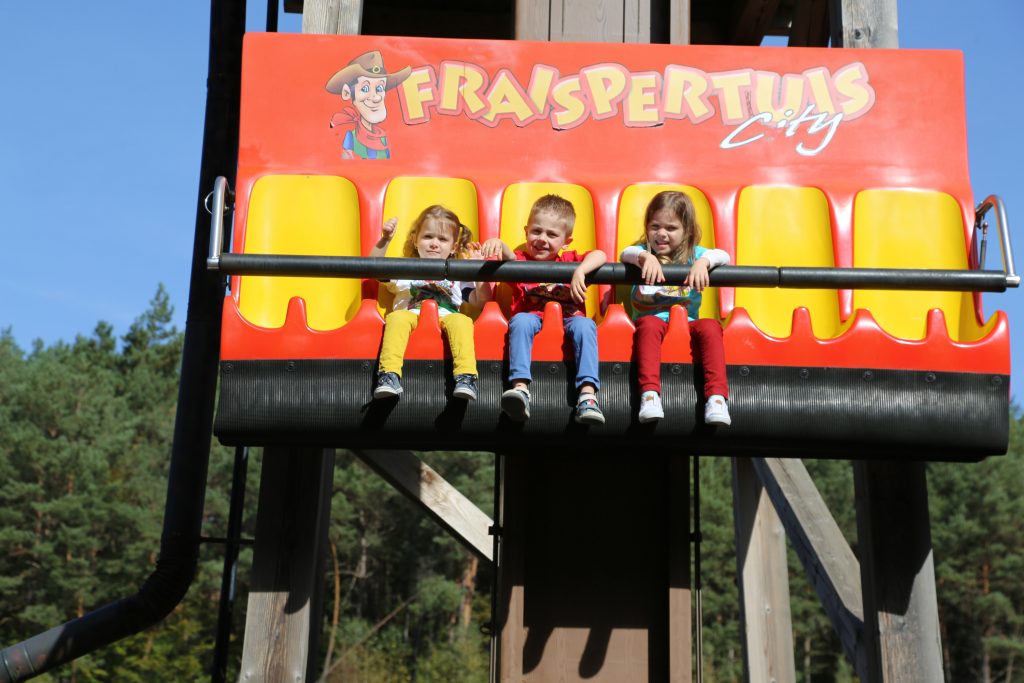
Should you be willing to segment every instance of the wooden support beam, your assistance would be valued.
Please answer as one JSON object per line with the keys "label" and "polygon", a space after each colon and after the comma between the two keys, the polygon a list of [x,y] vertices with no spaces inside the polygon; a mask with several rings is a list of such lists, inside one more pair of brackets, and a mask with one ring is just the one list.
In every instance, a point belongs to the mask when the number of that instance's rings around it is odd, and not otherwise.
{"label": "wooden support beam", "polygon": [[266,448],[263,456],[251,583],[239,680],[245,683],[315,680],[320,624],[326,540],[333,480],[334,450]]}
{"label": "wooden support beam", "polygon": [[830,0],[829,11],[831,30],[831,43],[833,47],[880,48],[898,48],[898,28],[896,0]]}
{"label": "wooden support beam", "polygon": [[354,35],[360,33],[363,7],[362,0],[305,0],[303,6],[302,32],[312,34],[343,35]]}
{"label": "wooden support beam", "polygon": [[870,461],[854,463],[855,493],[864,602],[867,675],[861,679],[888,683],[930,683],[944,681],[944,675],[928,511],[925,462]]}
{"label": "wooden support beam", "polygon": [[828,9],[828,0],[797,0],[792,13],[792,21],[789,31],[788,45],[794,47],[827,47],[830,35]]}
{"label": "wooden support beam", "polygon": [[784,528],[749,458],[733,458],[733,486],[737,557],[737,572],[739,583],[745,676],[746,682],[775,681],[779,683],[795,682],[795,668],[789,594],[789,582]]}
{"label": "wooden support beam", "polygon": [[863,602],[860,584],[860,565],[801,460],[793,459],[757,458],[753,460],[753,466],[821,603],[837,634],[844,651],[861,679],[866,681],[866,657],[863,647]]}
{"label": "wooden support beam", "polygon": [[732,18],[731,35],[730,43],[736,45],[760,45],[778,9],[779,0],[741,0]]}
{"label": "wooden support beam", "polygon": [[493,523],[490,518],[435,471],[410,451],[397,450],[385,451],[369,450],[355,450],[354,454],[401,493],[405,495],[469,550],[487,561],[492,561],[493,543],[489,530]]}

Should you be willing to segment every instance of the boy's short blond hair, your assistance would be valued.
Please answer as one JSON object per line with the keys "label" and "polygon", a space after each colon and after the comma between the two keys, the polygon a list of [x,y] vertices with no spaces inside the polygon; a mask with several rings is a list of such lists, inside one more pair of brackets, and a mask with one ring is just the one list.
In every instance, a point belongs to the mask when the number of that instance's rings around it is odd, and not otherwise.
{"label": "boy's short blond hair", "polygon": [[565,233],[567,237],[572,235],[575,222],[576,214],[572,203],[559,195],[551,194],[547,194],[537,199],[532,206],[527,221],[527,225],[531,224],[534,220],[537,214],[544,212],[552,214],[557,220],[561,220],[565,226]]}

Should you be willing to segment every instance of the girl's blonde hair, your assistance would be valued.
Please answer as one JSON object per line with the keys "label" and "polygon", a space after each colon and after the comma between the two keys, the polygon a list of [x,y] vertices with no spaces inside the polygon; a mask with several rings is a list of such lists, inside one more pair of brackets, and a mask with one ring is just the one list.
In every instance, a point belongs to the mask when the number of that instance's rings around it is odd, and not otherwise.
{"label": "girl's blonde hair", "polygon": [[463,225],[455,213],[444,206],[435,204],[425,208],[413,223],[404,246],[403,253],[405,257],[419,257],[416,244],[420,231],[429,219],[435,221],[449,228],[453,237],[453,246],[451,256],[457,258],[462,258],[466,252],[467,248],[472,236],[467,226]]}
{"label": "girl's blonde hair", "polygon": [[689,262],[693,255],[695,248],[700,241],[702,236],[701,230],[696,218],[696,212],[692,201],[689,196],[684,193],[676,191],[661,191],[650,200],[645,212],[644,223],[644,231],[639,239],[635,244],[639,246],[646,246],[652,254],[654,250],[647,242],[647,228],[656,213],[664,209],[668,210],[680,220],[684,234],[683,239],[678,248],[666,257],[658,257],[662,263],[672,263],[685,264]]}

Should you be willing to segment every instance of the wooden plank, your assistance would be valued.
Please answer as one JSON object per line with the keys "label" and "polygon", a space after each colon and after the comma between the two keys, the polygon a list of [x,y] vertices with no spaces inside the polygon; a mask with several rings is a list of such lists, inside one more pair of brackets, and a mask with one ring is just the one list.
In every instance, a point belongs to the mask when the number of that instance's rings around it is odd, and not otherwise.
{"label": "wooden plank", "polygon": [[318,649],[322,581],[334,459],[334,450],[266,448],[263,456],[253,562],[239,680],[248,683],[306,680],[314,680]]}
{"label": "wooden plank", "polygon": [[434,470],[409,451],[396,450],[390,451],[372,451],[355,450],[354,454],[400,492],[419,505],[432,518],[468,549],[483,559],[492,561],[493,541],[488,531],[493,523],[489,517]]}
{"label": "wooden plank", "polygon": [[857,520],[865,619],[865,648],[868,662],[865,680],[884,682],[921,683],[943,681],[944,675],[928,510],[925,462],[870,461],[854,463]]}
{"label": "wooden plank", "polygon": [[359,34],[361,29],[362,7],[362,0],[305,0],[303,9],[302,32],[313,34],[344,35],[352,35]]}
{"label": "wooden plank", "polygon": [[815,590],[848,658],[861,678],[865,680],[866,655],[862,647],[863,609],[859,563],[813,482],[802,461],[795,459],[758,458],[753,460],[753,466],[773,505],[811,584]]}
{"label": "wooden plank", "polygon": [[670,16],[669,39],[671,44],[686,45],[691,44],[692,23],[691,20],[691,0],[669,0],[670,4]]}
{"label": "wooden plank", "polygon": [[623,42],[632,43],[641,43],[645,44],[651,42],[651,0],[623,0]]}
{"label": "wooden plank", "polygon": [[550,25],[550,16],[552,11],[551,0],[516,0],[515,5],[515,39],[520,40],[533,40],[544,41],[551,40]]}
{"label": "wooden plank", "polygon": [[625,38],[624,33],[624,0],[564,0],[552,3],[551,39],[563,41],[613,42],[623,42]]}
{"label": "wooden plank", "polygon": [[885,48],[898,48],[897,0],[830,0],[829,10],[831,29],[832,47]]}
{"label": "wooden plank", "polygon": [[734,514],[736,533],[737,563],[743,632],[743,650],[747,681],[774,681],[784,683],[796,681],[789,593],[789,583],[784,529],[749,458],[733,458],[733,475]]}
{"label": "wooden plank", "polygon": [[668,585],[669,683],[689,683],[692,679],[692,614],[690,536],[690,456],[668,455],[669,511],[668,543],[669,547],[669,580]]}

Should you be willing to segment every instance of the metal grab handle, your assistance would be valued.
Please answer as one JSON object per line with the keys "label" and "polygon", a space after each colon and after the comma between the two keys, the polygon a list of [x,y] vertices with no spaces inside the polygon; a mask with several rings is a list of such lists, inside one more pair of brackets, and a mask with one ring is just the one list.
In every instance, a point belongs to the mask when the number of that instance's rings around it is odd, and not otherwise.
{"label": "metal grab handle", "polygon": [[[994,208],[999,235],[1003,266],[1005,274],[1007,287],[1018,287],[1020,283],[1020,276],[1016,273],[1015,266],[1010,238],[1008,222],[1004,205],[1001,199],[996,195],[990,195],[980,204],[976,208],[975,228],[981,228],[984,217],[988,210]],[[978,266],[985,266],[982,262]]]}
{"label": "metal grab handle", "polygon": [[[220,270],[220,261],[223,247],[224,229],[224,215],[226,211],[226,197],[230,191],[226,177],[218,176],[214,182],[214,189],[207,198],[207,210],[211,213],[210,246],[207,262],[207,270],[216,271]],[[212,195],[212,207],[209,206],[209,200]]]}

